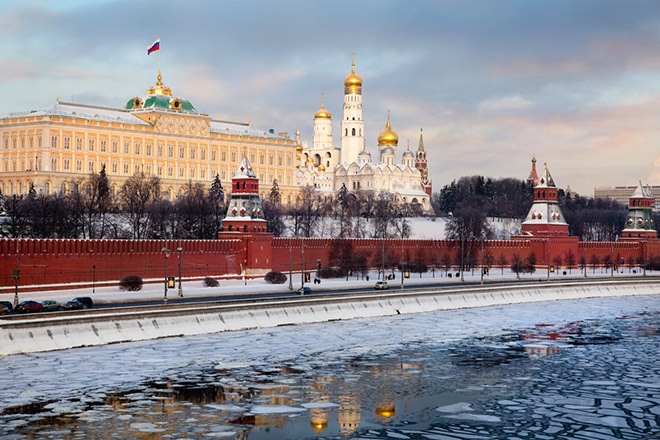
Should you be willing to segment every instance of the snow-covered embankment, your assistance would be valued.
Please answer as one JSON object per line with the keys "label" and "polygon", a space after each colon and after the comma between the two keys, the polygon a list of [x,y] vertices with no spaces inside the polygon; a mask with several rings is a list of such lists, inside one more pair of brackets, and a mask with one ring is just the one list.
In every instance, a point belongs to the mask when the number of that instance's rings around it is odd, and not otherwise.
{"label": "snow-covered embankment", "polygon": [[497,286],[471,287],[462,286],[450,289],[421,289],[414,291],[387,291],[338,297],[322,297],[308,296],[237,305],[172,305],[113,310],[90,310],[84,315],[65,314],[54,317],[31,317],[24,319],[0,321],[0,355],[48,351],[86,346],[239,330],[363,318],[383,317],[393,315],[530,302],[565,300],[594,297],[638,295],[650,295],[660,293],[660,283],[654,280],[628,280],[560,283],[543,283]]}

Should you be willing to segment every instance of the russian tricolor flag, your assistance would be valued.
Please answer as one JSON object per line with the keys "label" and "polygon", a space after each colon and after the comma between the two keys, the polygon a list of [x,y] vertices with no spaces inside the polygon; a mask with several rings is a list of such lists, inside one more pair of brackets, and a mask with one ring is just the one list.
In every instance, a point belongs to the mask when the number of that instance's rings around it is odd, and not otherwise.
{"label": "russian tricolor flag", "polygon": [[160,50],[160,36],[158,39],[149,46],[148,45],[147,52],[149,56],[152,52],[154,52]]}

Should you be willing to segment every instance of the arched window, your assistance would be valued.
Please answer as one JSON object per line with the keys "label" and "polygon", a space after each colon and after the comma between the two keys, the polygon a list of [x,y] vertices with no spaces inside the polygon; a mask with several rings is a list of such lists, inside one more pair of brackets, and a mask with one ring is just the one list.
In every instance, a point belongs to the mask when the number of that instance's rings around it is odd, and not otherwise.
{"label": "arched window", "polygon": [[356,135],[356,131],[354,127],[352,130],[352,136],[355,136]]}

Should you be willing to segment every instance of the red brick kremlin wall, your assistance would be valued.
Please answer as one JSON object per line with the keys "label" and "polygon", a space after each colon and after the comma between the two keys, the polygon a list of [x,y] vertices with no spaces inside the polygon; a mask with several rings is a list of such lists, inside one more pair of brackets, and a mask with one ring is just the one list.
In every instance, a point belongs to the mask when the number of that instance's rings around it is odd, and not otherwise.
{"label": "red brick kremlin wall", "polygon": [[[126,275],[137,275],[146,280],[159,280],[165,276],[165,257],[162,248],[166,247],[171,251],[168,260],[168,276],[178,277],[178,253],[177,248],[181,247],[182,275],[183,279],[237,275],[246,270],[248,276],[260,277],[270,269],[287,273],[290,267],[295,272],[301,271],[303,252],[305,270],[313,273],[319,259],[324,267],[328,264],[335,239],[272,238],[271,234],[237,234],[218,240],[54,240],[6,239],[0,240],[0,292],[11,292],[15,282],[11,275],[18,266],[20,272],[19,287],[48,285],[117,282]],[[567,254],[573,252],[577,269],[581,256],[585,257],[589,268],[594,254],[602,264],[607,257],[625,267],[632,263],[637,265],[660,256],[660,241],[578,242],[576,237],[532,238],[517,237],[512,240],[488,241],[484,248],[495,260],[493,267],[499,268],[497,261],[502,254],[510,264],[517,253],[524,260],[534,251],[538,268],[546,268],[549,260],[552,266],[558,254],[565,263]],[[382,254],[398,261],[421,261],[439,268],[445,254],[449,255],[454,266],[460,259],[460,242],[444,240],[353,239],[354,252],[367,251],[370,255],[369,262],[372,267],[379,267]],[[481,246],[477,245],[477,265],[480,260]]]}
{"label": "red brick kremlin wall", "polygon": [[7,286],[15,286],[15,281],[12,277],[12,271],[19,268],[19,286],[83,283],[117,282],[126,275],[137,275],[145,279],[165,279],[165,253],[161,250],[166,247],[169,251],[167,275],[178,277],[179,253],[176,249],[180,248],[182,278],[216,276],[240,272],[240,264],[244,247],[241,239],[221,240],[87,240],[1,239],[0,244],[0,289],[4,292],[8,292]]}

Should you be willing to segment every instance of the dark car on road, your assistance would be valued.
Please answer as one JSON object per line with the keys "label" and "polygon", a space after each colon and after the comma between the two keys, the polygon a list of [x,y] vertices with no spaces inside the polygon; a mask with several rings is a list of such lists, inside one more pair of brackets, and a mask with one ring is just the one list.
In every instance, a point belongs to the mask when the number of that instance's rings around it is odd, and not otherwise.
{"label": "dark car on road", "polygon": [[297,291],[298,294],[303,295],[311,294],[312,293],[312,289],[310,287],[304,286],[305,287],[300,287]]}
{"label": "dark car on road", "polygon": [[44,308],[42,304],[38,302],[34,301],[24,301],[19,303],[15,310],[18,313],[27,313],[40,312],[44,310]]}
{"label": "dark car on road", "polygon": [[77,310],[85,308],[84,304],[79,301],[74,299],[74,300],[69,301],[65,304],[61,307],[66,310]]}
{"label": "dark car on road", "polygon": [[5,313],[3,314],[11,313],[13,310],[13,303],[9,301],[0,301],[0,309]]}
{"label": "dark car on road", "polygon": [[84,308],[89,308],[93,306],[93,302],[92,298],[88,297],[77,297],[73,299],[73,301],[77,301],[83,304]]}

